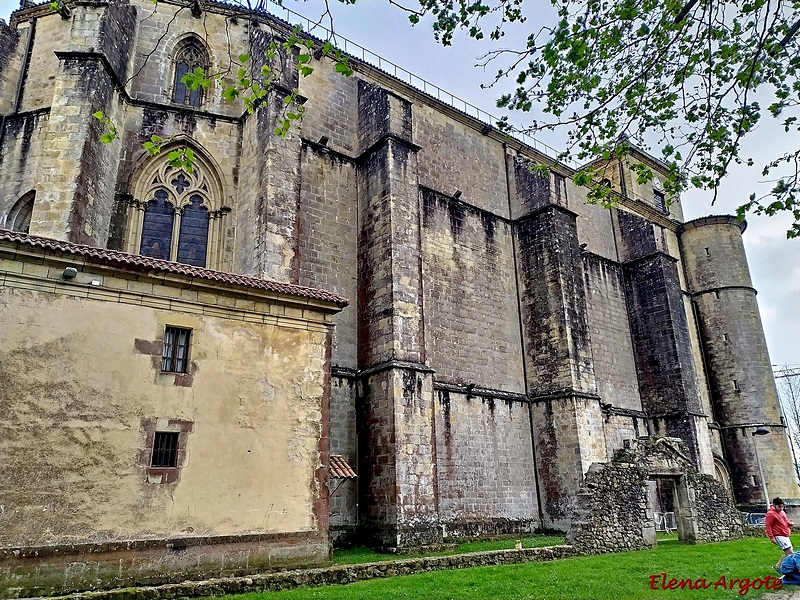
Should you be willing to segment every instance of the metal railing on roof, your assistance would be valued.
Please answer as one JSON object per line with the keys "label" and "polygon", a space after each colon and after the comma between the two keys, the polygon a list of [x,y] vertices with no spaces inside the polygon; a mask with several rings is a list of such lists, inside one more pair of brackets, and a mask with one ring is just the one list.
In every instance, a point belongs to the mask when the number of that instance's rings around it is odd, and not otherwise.
{"label": "metal railing on roof", "polygon": [[[486,124],[495,126],[500,119],[469,102],[449,92],[358,44],[332,31],[320,23],[285,7],[268,0],[265,4],[269,13],[292,24],[299,25],[305,33],[319,37],[329,37],[336,48],[357,59],[382,71],[428,95]],[[561,153],[556,149],[523,132],[511,131],[508,135],[539,152],[559,161],[565,162],[575,169],[580,165],[575,161],[558,157]],[[324,36],[319,36],[314,30],[324,32]]]}

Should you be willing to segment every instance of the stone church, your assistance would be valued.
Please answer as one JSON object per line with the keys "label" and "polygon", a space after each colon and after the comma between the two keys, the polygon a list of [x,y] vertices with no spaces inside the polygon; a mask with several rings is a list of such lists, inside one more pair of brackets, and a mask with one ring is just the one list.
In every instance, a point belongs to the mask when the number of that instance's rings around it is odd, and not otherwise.
{"label": "stone church", "polygon": [[[331,58],[300,45],[278,56],[281,79],[254,111],[221,97],[225,85],[236,78],[238,56],[248,52],[257,71],[270,41],[287,39],[294,26],[273,17],[206,0],[70,0],[54,8],[25,2],[0,29],[0,538],[0,577],[21,593],[153,582],[180,576],[212,576],[327,561],[331,540],[358,540],[388,548],[432,544],[451,538],[569,528],[573,499],[589,468],[640,437],[680,437],[698,471],[718,478],[742,510],[761,509],[772,495],[800,503],[756,300],[742,243],[743,224],[726,215],[684,222],[679,199],[667,196],[658,182],[640,184],[630,165],[642,162],[663,178],[664,164],[635,148],[627,158],[602,165],[619,207],[590,206],[570,167],[355,57],[350,77],[339,75]],[[282,138],[273,133],[295,87],[306,113]],[[193,91],[180,78],[197,68],[223,77]],[[172,167],[169,150],[191,149],[193,169]],[[170,142],[152,157],[141,145],[155,134]],[[101,142],[108,125],[91,115],[99,110],[116,130],[113,141]],[[311,75],[298,76],[300,54],[310,52]]]}

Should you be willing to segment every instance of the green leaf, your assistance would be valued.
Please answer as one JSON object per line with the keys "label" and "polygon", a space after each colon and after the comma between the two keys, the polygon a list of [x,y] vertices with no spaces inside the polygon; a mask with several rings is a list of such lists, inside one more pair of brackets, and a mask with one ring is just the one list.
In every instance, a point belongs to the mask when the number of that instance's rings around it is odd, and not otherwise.
{"label": "green leaf", "polygon": [[94,113],[93,112],[92,116],[97,119],[102,120],[106,117],[102,111],[98,111]]}
{"label": "green leaf", "polygon": [[223,91],[222,96],[223,100],[227,102],[234,102],[239,95],[239,90],[232,86],[227,86]]}
{"label": "green leaf", "polygon": [[109,144],[114,141],[115,137],[112,133],[106,133],[100,136],[100,141],[105,144]]}
{"label": "green leaf", "polygon": [[342,61],[336,63],[335,68],[336,72],[345,76],[350,76],[353,74],[353,70],[347,65],[347,63]]}

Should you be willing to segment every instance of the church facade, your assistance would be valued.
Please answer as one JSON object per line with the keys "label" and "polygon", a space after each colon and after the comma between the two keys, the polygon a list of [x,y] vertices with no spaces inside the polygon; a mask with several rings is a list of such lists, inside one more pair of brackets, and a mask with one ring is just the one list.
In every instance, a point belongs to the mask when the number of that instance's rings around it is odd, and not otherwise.
{"label": "church facade", "polygon": [[[682,439],[698,472],[718,477],[743,511],[764,506],[768,495],[800,503],[758,309],[742,243],[743,224],[726,215],[684,222],[679,199],[666,197],[658,183],[639,184],[630,164],[638,161],[663,174],[663,164],[634,148],[628,158],[604,165],[619,207],[589,206],[569,167],[354,57],[351,77],[341,76],[330,59],[310,50],[311,75],[298,77],[299,47],[279,57],[280,81],[253,113],[221,96],[245,52],[258,70],[270,41],[287,39],[291,24],[221,3],[135,0],[82,0],[53,11],[47,4],[22,7],[0,31],[0,317],[5,329],[0,348],[2,470],[20,475],[4,481],[0,535],[3,574],[29,583],[12,553],[34,548],[69,555],[71,548],[100,557],[180,566],[192,549],[214,547],[230,568],[201,574],[239,572],[299,561],[325,562],[329,540],[358,537],[385,548],[429,544],[453,537],[569,528],[571,502],[591,464],[605,462],[630,439],[665,436]],[[306,115],[284,136],[276,136],[285,99],[297,87]],[[197,68],[224,75],[205,89],[189,90],[180,76]],[[43,446],[60,456],[32,477],[22,475]],[[191,170],[170,166],[169,150],[190,148],[196,160]],[[155,135],[169,141],[162,152],[150,157],[141,145]],[[91,115],[99,111],[111,120],[116,137],[104,144],[105,123]],[[329,472],[331,454],[344,469]],[[150,581],[144,569],[129,581]],[[350,465],[358,477],[338,478]]]}

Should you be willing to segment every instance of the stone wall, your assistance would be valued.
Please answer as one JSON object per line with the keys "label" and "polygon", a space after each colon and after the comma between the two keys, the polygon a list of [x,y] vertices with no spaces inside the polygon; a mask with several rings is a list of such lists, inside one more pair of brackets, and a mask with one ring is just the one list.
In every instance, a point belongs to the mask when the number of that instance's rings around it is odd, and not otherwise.
{"label": "stone wall", "polygon": [[540,527],[537,499],[535,467],[533,461],[529,405],[523,399],[496,398],[485,392],[462,393],[440,388],[435,391],[436,466],[440,518],[445,537],[494,535],[498,533],[529,532]]}
{"label": "stone wall", "polygon": [[422,260],[427,363],[436,371],[436,381],[464,384],[472,383],[485,388],[493,388],[509,392],[524,392],[524,386],[511,225],[505,220],[455,199],[422,189]]}
{"label": "stone wall", "polygon": [[612,404],[617,407],[641,412],[642,406],[632,345],[625,291],[623,273],[618,263],[606,260],[593,254],[583,253],[587,308],[593,359],[596,373],[603,374],[597,378],[597,392],[603,402]]}

